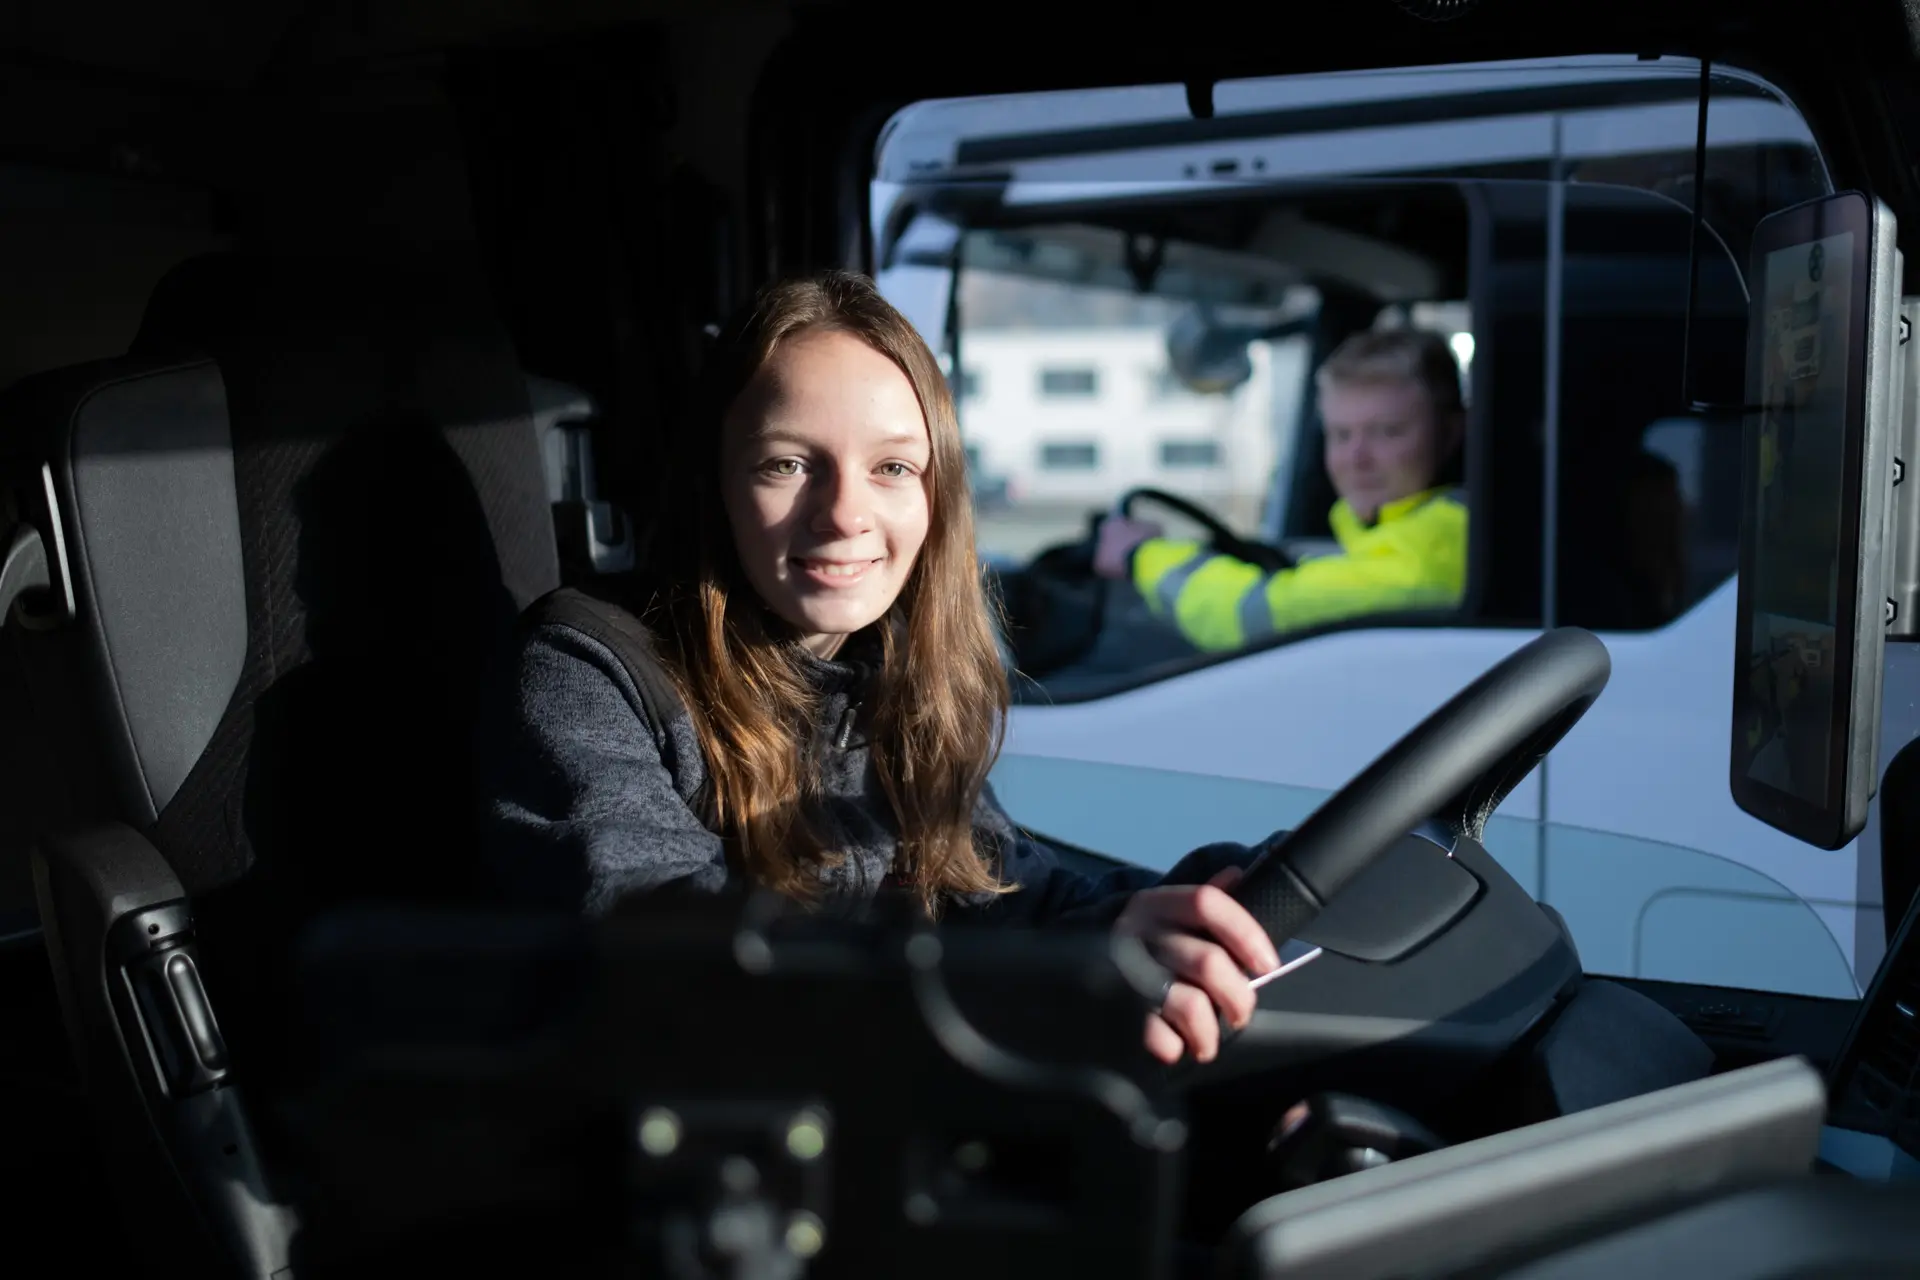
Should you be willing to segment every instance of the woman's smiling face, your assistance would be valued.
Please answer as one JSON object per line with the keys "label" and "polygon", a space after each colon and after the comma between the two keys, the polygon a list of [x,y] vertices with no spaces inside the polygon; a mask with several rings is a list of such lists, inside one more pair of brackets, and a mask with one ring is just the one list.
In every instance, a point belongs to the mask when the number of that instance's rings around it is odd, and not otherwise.
{"label": "woman's smiling face", "polygon": [[799,630],[809,649],[829,657],[846,638],[887,614],[905,586],[927,535],[931,510],[926,479],[932,452],[926,420],[911,382],[893,361],[858,337],[835,329],[800,333],[778,347],[730,407],[723,429],[722,492],[737,554],[747,580],[771,610]]}

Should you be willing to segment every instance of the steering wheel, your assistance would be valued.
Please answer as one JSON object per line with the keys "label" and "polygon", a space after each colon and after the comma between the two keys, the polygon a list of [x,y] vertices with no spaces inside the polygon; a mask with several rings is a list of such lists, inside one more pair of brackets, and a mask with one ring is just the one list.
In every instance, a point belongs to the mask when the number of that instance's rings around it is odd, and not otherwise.
{"label": "steering wheel", "polygon": [[1305,930],[1336,895],[1412,830],[1432,820],[1458,836],[1480,841],[1488,818],[1509,793],[1571,729],[1603,691],[1610,676],[1610,656],[1601,641],[1585,630],[1565,626],[1534,639],[1480,676],[1393,745],[1252,865],[1233,892],[1278,946]]}
{"label": "steering wheel", "polygon": [[1150,487],[1138,487],[1126,490],[1115,507],[1120,515],[1132,518],[1135,501],[1142,499],[1150,500],[1186,516],[1206,529],[1214,548],[1221,553],[1257,566],[1264,572],[1271,573],[1294,567],[1294,560],[1279,548],[1263,543],[1244,539],[1230,529],[1216,516],[1189,500],[1166,491]]}

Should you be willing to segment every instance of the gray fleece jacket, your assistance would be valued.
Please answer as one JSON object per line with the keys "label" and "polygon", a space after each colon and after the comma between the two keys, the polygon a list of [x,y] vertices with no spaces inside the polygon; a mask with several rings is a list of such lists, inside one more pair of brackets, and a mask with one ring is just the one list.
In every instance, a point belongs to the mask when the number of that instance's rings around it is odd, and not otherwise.
{"label": "gray fleece jacket", "polygon": [[[682,706],[656,737],[634,679],[609,646],[567,624],[539,620],[537,604],[521,627],[502,674],[481,712],[478,752],[483,860],[498,892],[513,902],[603,914],[626,894],[667,889],[719,891],[734,881],[721,838],[704,824],[697,800],[707,775],[690,719]],[[846,858],[821,872],[829,901],[856,908],[887,886],[897,845],[897,825],[870,758],[865,700],[876,649],[856,637],[841,660],[802,659],[820,696],[821,716],[813,739],[825,798],[818,820]],[[1221,868],[1250,860],[1253,851],[1236,844],[1208,845],[1188,855],[1165,876],[1132,867],[1093,877],[1062,866],[1058,854],[1014,825],[987,788],[975,812],[977,844],[998,858],[1002,879],[1021,887],[1013,894],[956,901],[953,914],[983,922],[1104,924],[1114,919],[1129,893],[1155,883],[1199,883]]]}

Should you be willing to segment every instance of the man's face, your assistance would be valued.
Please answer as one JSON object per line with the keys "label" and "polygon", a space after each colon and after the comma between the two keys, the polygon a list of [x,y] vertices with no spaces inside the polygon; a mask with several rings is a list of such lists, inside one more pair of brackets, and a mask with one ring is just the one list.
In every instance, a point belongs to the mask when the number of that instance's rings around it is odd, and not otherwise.
{"label": "man's face", "polygon": [[1430,489],[1458,429],[1457,424],[1437,422],[1431,397],[1423,385],[1411,382],[1348,384],[1333,382],[1322,387],[1321,412],[1325,430],[1324,461],[1337,493],[1363,522],[1373,520],[1382,506]]}

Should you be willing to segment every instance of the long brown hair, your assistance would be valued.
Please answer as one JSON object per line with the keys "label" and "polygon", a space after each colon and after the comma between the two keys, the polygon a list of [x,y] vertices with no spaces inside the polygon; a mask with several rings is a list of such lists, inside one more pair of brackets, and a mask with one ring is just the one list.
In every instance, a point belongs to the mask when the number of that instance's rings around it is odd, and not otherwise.
{"label": "long brown hair", "polygon": [[829,329],[855,336],[895,363],[916,393],[930,436],[928,535],[898,599],[877,626],[882,658],[871,696],[870,738],[876,770],[896,820],[899,843],[895,867],[931,915],[952,895],[1007,891],[974,842],[972,812],[1000,747],[1010,696],[978,567],[963,448],[949,384],[921,336],[865,276],[835,271],[770,286],[723,331],[712,353],[671,480],[678,488],[656,536],[662,579],[645,614],[689,709],[710,780],[708,820],[725,836],[735,868],[757,883],[804,901],[816,897],[819,868],[839,862],[814,818],[821,787],[811,745],[819,709],[790,626],[766,608],[741,571],[721,495],[721,432],[730,407],[778,348],[802,334]]}

